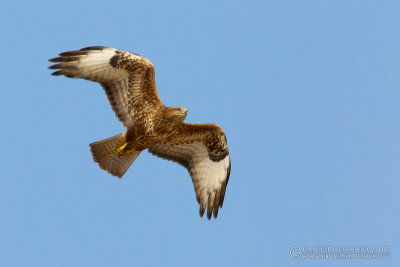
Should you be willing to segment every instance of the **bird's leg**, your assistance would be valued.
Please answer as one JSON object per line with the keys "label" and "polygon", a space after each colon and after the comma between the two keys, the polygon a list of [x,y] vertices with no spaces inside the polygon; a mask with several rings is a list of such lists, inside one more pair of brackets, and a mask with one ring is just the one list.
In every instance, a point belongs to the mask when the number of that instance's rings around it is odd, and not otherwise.
{"label": "bird's leg", "polygon": [[124,144],[116,148],[116,153],[118,156],[122,156],[129,155],[138,151],[133,144],[129,142],[125,142]]}
{"label": "bird's leg", "polygon": [[126,142],[121,146],[117,147],[116,152],[119,156],[122,156],[127,154],[126,148],[128,143]]}
{"label": "bird's leg", "polygon": [[118,156],[122,156],[131,154],[135,152],[139,151],[137,145],[136,141],[137,133],[138,129],[135,127],[133,127],[128,129],[126,134],[125,141],[122,145],[116,148],[116,153]]}

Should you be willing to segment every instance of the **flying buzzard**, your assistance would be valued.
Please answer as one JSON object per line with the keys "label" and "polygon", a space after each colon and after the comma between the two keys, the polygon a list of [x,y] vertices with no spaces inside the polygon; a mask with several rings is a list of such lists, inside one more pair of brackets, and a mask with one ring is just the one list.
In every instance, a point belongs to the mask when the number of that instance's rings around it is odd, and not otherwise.
{"label": "flying buzzard", "polygon": [[59,69],[51,75],[64,75],[71,78],[81,78],[97,82],[103,87],[113,110],[118,118],[128,130],[125,132],[101,141],[90,144],[91,151],[94,161],[98,163],[101,169],[121,178],[142,151],[146,149],[152,154],[165,159],[174,161],[183,166],[189,171],[193,182],[197,200],[200,206],[199,213],[202,218],[207,206],[207,218],[211,219],[212,213],[216,219],[219,207],[222,207],[226,188],[230,174],[231,164],[226,137],[221,127],[216,124],[188,124],[183,122],[187,115],[187,109],[182,107],[165,107],[159,98],[156,88],[154,66],[149,60],[137,54],[108,47],[96,46],[84,48],[80,50],[61,53],[58,57],[49,60],[58,63],[49,67],[51,69]]}

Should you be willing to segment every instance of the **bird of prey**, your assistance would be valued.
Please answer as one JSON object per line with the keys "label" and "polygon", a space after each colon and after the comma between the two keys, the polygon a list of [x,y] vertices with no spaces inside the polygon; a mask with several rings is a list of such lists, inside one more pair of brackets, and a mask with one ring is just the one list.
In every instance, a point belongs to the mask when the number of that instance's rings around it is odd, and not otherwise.
{"label": "bird of prey", "polygon": [[112,108],[118,118],[127,130],[121,134],[89,144],[94,161],[98,163],[100,168],[115,176],[121,178],[142,151],[146,149],[152,154],[165,159],[173,161],[183,166],[188,170],[193,182],[197,200],[200,206],[199,211],[201,218],[207,209],[207,219],[217,218],[219,208],[223,205],[226,187],[230,176],[231,163],[225,134],[220,126],[216,124],[189,124],[183,122],[187,115],[187,109],[179,106],[169,107],[164,106],[159,97],[156,88],[154,66],[149,60],[137,54],[109,47],[93,46],[74,51],[60,53],[58,57],[48,60],[57,63],[48,68],[57,70],[51,75],[62,75],[72,78],[80,78],[97,82],[103,87]]}

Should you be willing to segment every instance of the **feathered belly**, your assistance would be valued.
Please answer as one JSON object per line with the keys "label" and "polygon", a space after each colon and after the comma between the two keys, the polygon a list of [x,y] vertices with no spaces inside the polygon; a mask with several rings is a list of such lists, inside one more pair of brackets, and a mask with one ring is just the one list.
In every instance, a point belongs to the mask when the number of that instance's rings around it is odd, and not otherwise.
{"label": "feathered belly", "polygon": [[145,135],[147,134],[137,136],[132,140],[128,140],[126,141],[130,144],[129,146],[136,150],[143,150],[151,147],[157,144],[162,143],[168,141],[172,138],[173,134],[172,132],[168,132],[156,133],[152,132],[154,133]]}

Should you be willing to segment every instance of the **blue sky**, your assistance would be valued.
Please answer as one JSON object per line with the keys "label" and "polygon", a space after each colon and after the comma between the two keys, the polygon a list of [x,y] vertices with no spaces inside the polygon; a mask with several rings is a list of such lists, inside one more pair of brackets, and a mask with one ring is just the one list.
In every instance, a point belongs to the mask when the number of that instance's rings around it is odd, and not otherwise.
{"label": "blue sky", "polygon": [[[1,48],[0,76],[2,81],[0,163],[2,172],[0,182],[0,266],[374,266],[399,266],[400,234],[398,204],[400,200],[400,123],[399,102],[400,66],[399,1],[345,1],[100,1],[7,1],[0,10]],[[186,170],[179,165],[142,153],[121,181],[100,170],[92,160],[88,144],[114,135],[124,130],[112,111],[100,86],[92,82],[50,76],[48,60],[61,52],[93,45],[110,46],[138,53],[150,59],[155,66],[158,92],[165,105],[188,107],[187,123],[219,123],[226,131],[232,162],[232,170],[224,204],[217,220],[200,219],[192,183]],[[392,258],[388,260],[303,260],[291,258],[289,251],[292,246],[390,246]]]}

